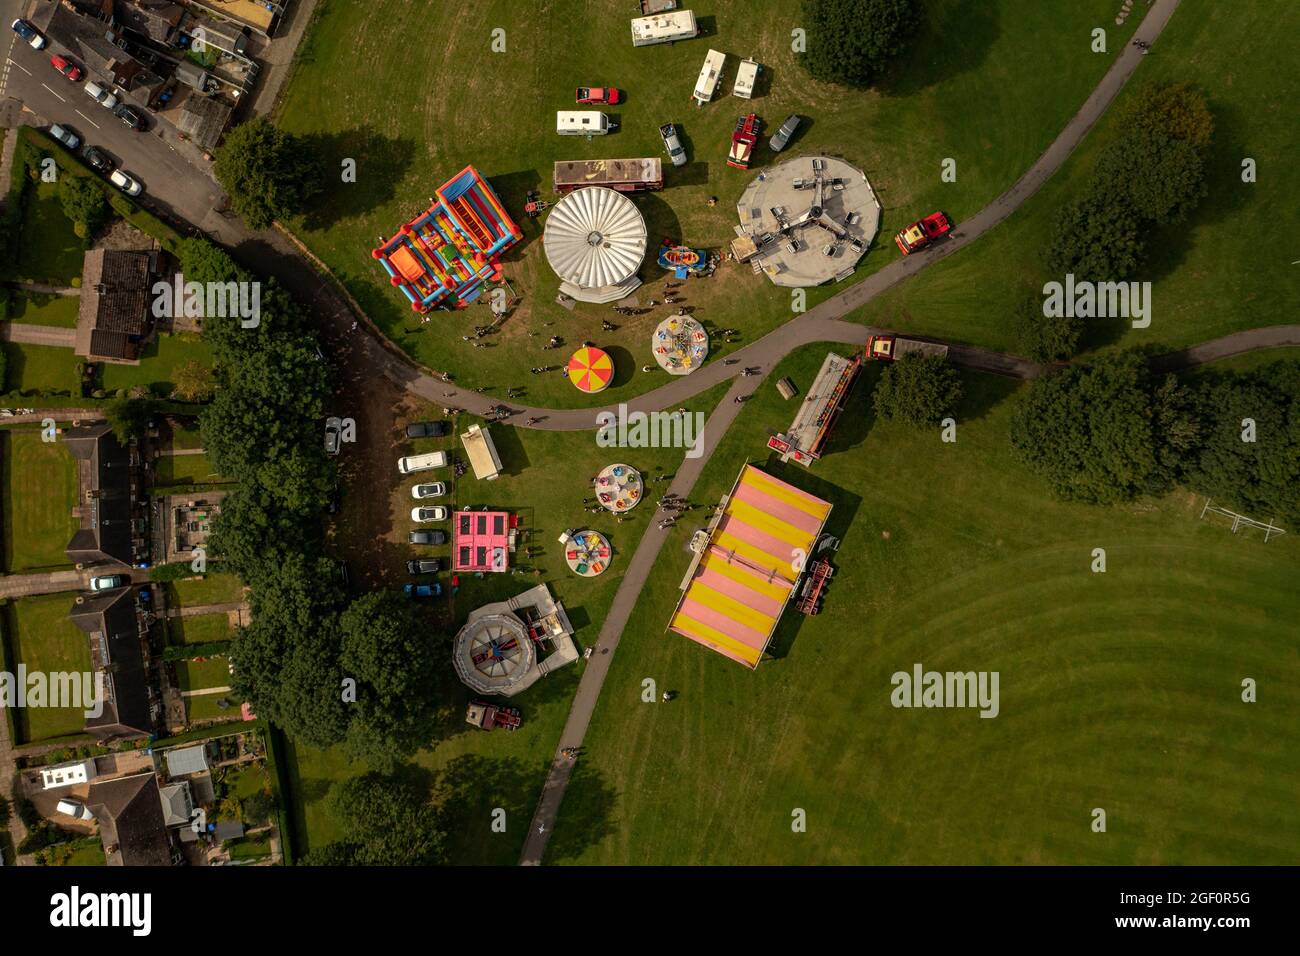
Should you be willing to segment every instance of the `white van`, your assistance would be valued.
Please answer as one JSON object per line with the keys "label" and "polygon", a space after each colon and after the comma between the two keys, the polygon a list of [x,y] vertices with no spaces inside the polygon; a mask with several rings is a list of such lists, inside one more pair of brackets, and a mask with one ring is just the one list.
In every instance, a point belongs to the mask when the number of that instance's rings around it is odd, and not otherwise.
{"label": "white van", "polygon": [[611,122],[604,113],[597,111],[557,111],[556,117],[556,132],[560,135],[604,135],[617,128],[617,124]]}
{"label": "white van", "polygon": [[749,58],[742,60],[738,68],[735,83],[732,91],[734,96],[746,99],[752,98],[757,79],[761,71],[761,64]]}
{"label": "white van", "polygon": [[448,458],[446,452],[436,451],[424,454],[404,457],[398,460],[398,469],[400,473],[407,474],[444,467],[448,464]]}
{"label": "white van", "polygon": [[710,49],[706,57],[694,91],[693,96],[701,105],[711,101],[717,89],[726,60],[726,55],[719,51]]}
{"label": "white van", "polygon": [[79,820],[88,821],[94,819],[94,815],[83,804],[73,801],[64,799],[59,801],[56,807],[57,812],[74,818]]}

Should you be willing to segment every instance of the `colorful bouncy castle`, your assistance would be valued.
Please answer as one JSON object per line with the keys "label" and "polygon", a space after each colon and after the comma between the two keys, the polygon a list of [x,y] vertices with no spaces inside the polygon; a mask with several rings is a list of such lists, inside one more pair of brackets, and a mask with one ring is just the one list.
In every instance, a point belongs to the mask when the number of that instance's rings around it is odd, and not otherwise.
{"label": "colorful bouncy castle", "polygon": [[521,229],[512,221],[494,190],[473,166],[468,166],[436,191],[434,202],[427,211],[401,227],[395,236],[371,252],[388,274],[391,284],[401,289],[416,312],[425,313],[431,308],[462,308],[479,297],[484,282],[502,280],[499,255],[523,238]]}

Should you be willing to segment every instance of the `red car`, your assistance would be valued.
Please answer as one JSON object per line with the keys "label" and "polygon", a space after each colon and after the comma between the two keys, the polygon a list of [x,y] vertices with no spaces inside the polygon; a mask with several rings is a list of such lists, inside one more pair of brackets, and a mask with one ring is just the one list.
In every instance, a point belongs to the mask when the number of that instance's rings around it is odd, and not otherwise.
{"label": "red car", "polygon": [[74,63],[60,55],[56,55],[51,58],[51,65],[66,78],[70,81],[76,82],[82,78],[84,74],[82,69]]}
{"label": "red car", "polygon": [[621,101],[621,93],[617,88],[579,87],[575,92],[576,103],[582,105],[618,105]]}
{"label": "red car", "polygon": [[923,249],[949,232],[953,224],[943,212],[936,212],[907,226],[897,234],[895,241],[904,255]]}

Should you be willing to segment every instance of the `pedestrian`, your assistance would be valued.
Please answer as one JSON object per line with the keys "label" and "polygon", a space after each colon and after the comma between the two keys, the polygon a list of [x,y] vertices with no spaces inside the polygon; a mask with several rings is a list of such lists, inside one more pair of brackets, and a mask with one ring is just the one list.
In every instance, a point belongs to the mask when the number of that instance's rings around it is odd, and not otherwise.
{"label": "pedestrian", "polygon": [[685,307],[680,307],[677,313],[679,317],[683,317],[686,315],[686,311]]}
{"label": "pedestrian", "polygon": [[641,372],[649,372],[653,370],[653,366],[648,364],[641,367]]}

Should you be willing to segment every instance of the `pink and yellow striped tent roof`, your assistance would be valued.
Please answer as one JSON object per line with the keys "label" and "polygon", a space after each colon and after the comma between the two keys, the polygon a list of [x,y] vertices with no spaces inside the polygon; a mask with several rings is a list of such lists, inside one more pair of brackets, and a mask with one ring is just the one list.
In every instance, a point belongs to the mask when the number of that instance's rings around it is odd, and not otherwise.
{"label": "pink and yellow striped tent roof", "polygon": [[800,571],[829,515],[831,504],[747,464],[742,470],[704,552],[697,561],[668,628],[753,669],[758,664],[798,578]]}

